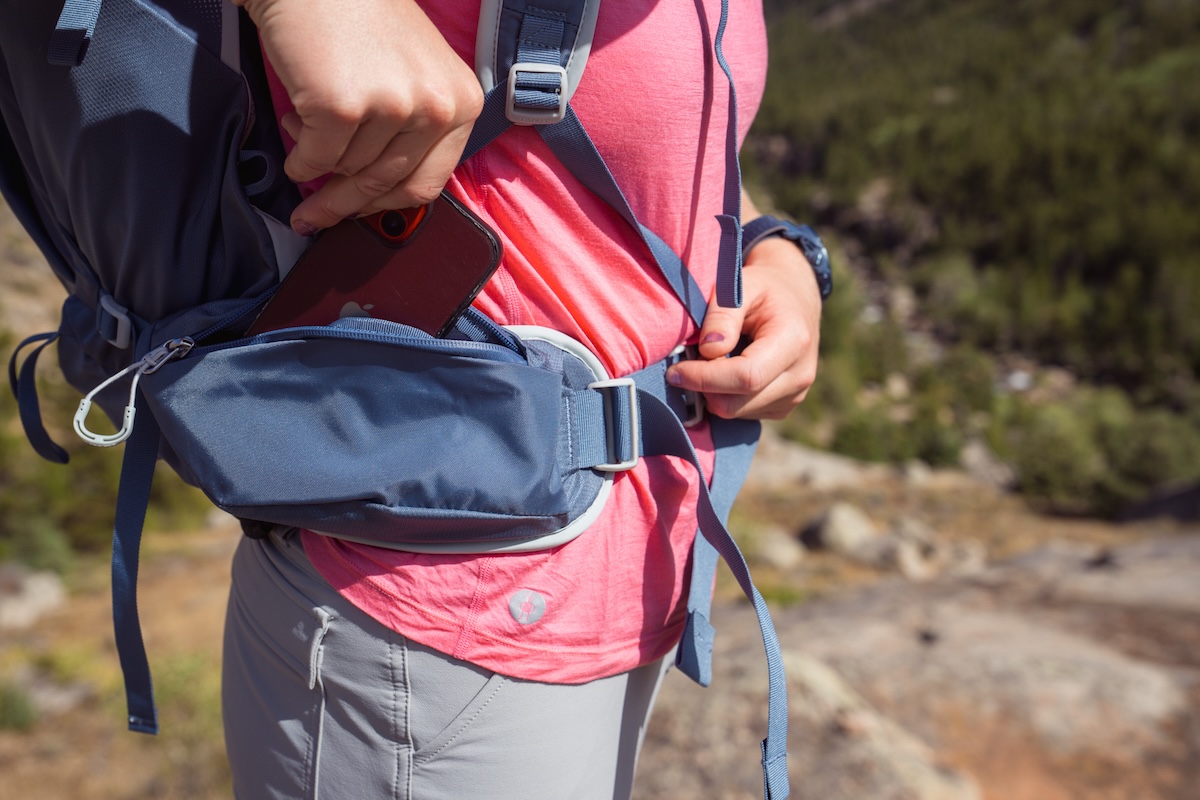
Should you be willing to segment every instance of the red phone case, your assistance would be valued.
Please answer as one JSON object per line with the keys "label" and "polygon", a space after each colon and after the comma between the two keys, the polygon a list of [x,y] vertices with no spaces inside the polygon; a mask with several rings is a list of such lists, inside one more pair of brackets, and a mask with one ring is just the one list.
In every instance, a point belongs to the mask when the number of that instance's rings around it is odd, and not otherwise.
{"label": "red phone case", "polygon": [[248,331],[250,335],[277,328],[329,324],[344,316],[369,316],[404,323],[438,336],[445,334],[486,283],[500,262],[501,246],[493,231],[449,194],[443,193],[435,202],[422,208],[383,212],[361,219],[344,221],[322,233],[291,270]]}

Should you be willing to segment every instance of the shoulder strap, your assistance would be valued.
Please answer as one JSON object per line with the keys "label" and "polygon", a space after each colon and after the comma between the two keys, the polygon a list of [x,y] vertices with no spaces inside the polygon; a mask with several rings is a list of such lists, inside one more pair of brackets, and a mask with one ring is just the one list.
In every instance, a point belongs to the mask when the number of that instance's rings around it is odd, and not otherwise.
{"label": "shoulder strap", "polygon": [[[702,323],[708,300],[679,256],[636,217],[599,152],[569,104],[590,52],[599,0],[538,0],[537,6],[527,0],[487,0],[477,33],[476,70],[486,91],[484,107],[463,155],[464,161],[513,125],[535,125],[556,156],[583,184],[621,214],[640,235],[665,278],[698,326]],[[713,46],[730,85],[730,113],[726,141],[727,173],[723,212],[718,217],[722,230],[718,275],[718,303],[730,308],[741,304],[740,173],[738,165],[736,103],[732,77],[721,50],[728,5],[724,6]]]}
{"label": "shoulder strap", "polygon": [[[514,87],[514,105],[530,114],[568,103],[580,81],[590,54],[600,0],[538,0],[535,5],[527,0],[483,0],[476,40],[475,69],[485,92],[505,83]],[[533,97],[544,89],[561,95],[551,104]],[[536,74],[549,76],[539,82]],[[533,24],[525,28],[527,17]],[[517,89],[517,83],[530,82]],[[555,78],[562,82],[555,86]]]}
{"label": "shoulder strap", "polygon": [[[484,106],[462,158],[467,160],[513,125],[537,125],[541,137],[572,174],[622,216],[641,237],[664,277],[698,326],[703,323],[708,301],[682,259],[659,237],[639,221],[601,155],[569,103],[590,52],[599,0],[499,0],[485,0],[477,34],[476,69],[486,93]],[[780,647],[765,601],[753,584],[745,560],[723,523],[747,471],[760,428],[755,422],[712,419],[713,435],[719,450],[711,494],[703,481],[699,517],[700,530],[694,548],[687,623],[677,658],[679,669],[703,685],[710,683],[713,630],[709,617],[718,555],[726,560],[758,615],[767,657],[769,685],[768,734],[762,745],[765,796],[770,800],[783,800],[789,793],[786,757],[787,719],[786,684]],[[726,141],[726,172],[722,213],[717,217],[722,233],[718,257],[717,300],[725,308],[741,305],[741,180],[737,149],[737,105],[732,73],[721,49],[728,15],[728,0],[722,0],[721,16],[713,44],[716,59],[730,84]],[[704,476],[682,423],[661,395],[664,384],[656,364],[636,376],[638,385],[652,387],[638,392],[645,455],[671,454],[688,458]]]}

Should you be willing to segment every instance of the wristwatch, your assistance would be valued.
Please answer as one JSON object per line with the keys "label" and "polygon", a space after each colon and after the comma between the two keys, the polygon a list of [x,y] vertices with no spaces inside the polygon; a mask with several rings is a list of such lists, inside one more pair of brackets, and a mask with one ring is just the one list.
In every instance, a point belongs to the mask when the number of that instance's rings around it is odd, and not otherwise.
{"label": "wristwatch", "polygon": [[832,292],[833,282],[830,262],[827,248],[814,230],[809,225],[801,225],[764,214],[743,225],[743,239],[742,252],[744,258],[756,244],[767,238],[778,236],[793,242],[802,252],[810,264],[816,277],[822,300],[826,299]]}

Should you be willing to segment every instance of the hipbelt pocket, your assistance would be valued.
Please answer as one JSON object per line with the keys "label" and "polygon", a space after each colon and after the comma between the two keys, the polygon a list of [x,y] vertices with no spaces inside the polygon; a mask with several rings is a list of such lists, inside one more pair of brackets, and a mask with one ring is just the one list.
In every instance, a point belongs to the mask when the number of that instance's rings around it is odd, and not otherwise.
{"label": "hipbelt pocket", "polygon": [[612,477],[591,467],[612,462],[610,396],[620,394],[588,387],[598,379],[592,365],[544,341],[526,342],[510,334],[495,341],[441,339],[401,324],[369,319],[345,319],[329,326],[287,329],[205,346],[200,344],[141,377],[141,391],[184,478],[204,490],[216,505],[237,516],[406,549],[491,549],[538,541],[585,517]]}

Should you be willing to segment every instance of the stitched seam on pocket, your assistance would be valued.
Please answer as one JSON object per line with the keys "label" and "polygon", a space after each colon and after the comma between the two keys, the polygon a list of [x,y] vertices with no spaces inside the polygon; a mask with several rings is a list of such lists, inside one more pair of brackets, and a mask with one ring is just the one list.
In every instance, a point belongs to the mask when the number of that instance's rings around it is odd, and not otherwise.
{"label": "stitched seam on pocket", "polygon": [[432,761],[455,742],[488,707],[508,681],[504,679],[499,682],[484,702],[465,720],[459,726],[457,731],[445,742],[434,751],[428,754],[419,754],[414,760],[414,767]]}

